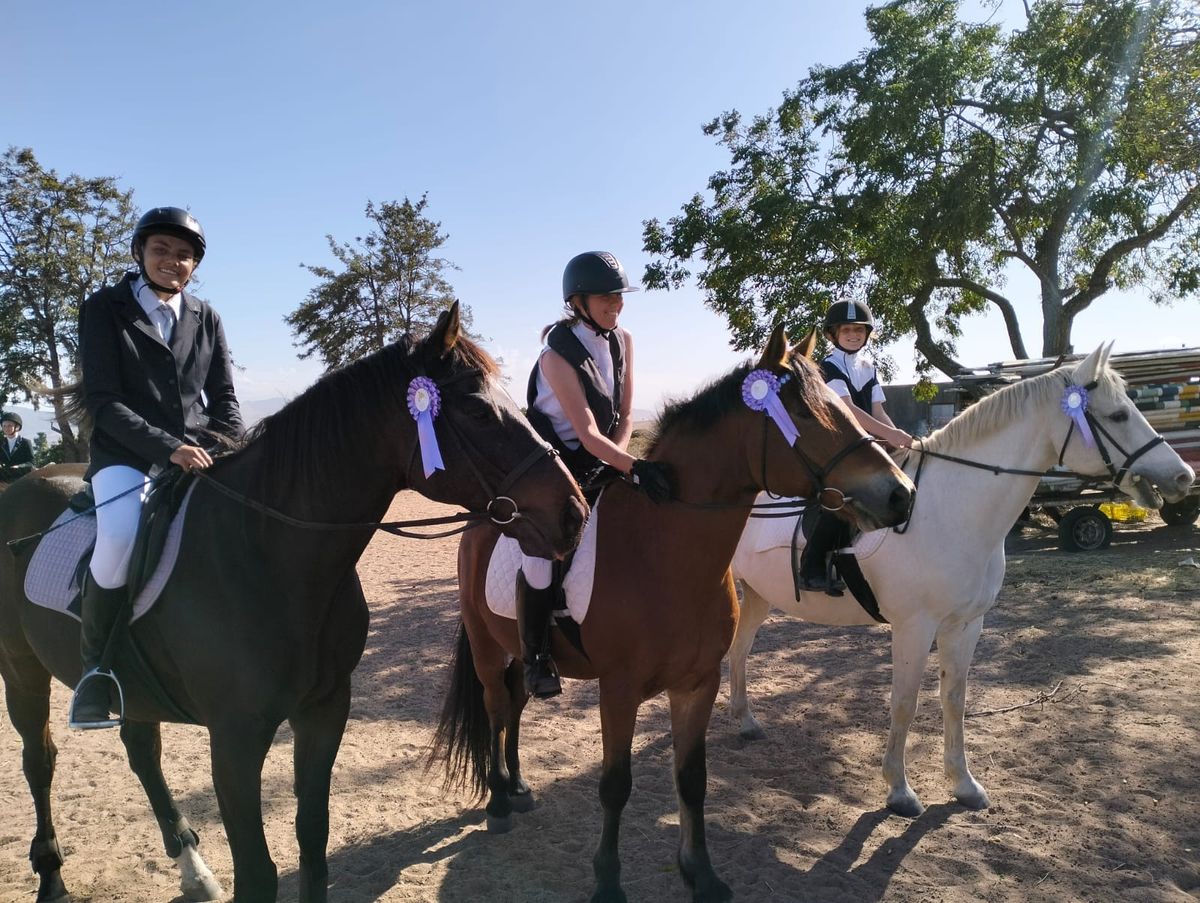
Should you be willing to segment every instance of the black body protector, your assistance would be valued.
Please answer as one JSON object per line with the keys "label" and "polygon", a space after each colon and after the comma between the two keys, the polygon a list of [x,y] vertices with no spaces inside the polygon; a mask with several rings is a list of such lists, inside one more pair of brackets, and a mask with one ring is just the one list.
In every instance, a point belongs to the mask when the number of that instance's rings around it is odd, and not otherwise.
{"label": "black body protector", "polygon": [[841,371],[832,361],[826,359],[821,362],[820,366],[822,374],[827,384],[837,380],[842,380],[849,390],[851,399],[857,407],[868,413],[872,413],[873,408],[872,397],[874,388],[878,385],[877,375],[873,375],[859,390],[855,388],[849,376]]}
{"label": "black body protector", "polygon": [[[835,569],[835,550],[845,547],[853,537],[851,527],[836,517],[823,513],[819,507],[812,507],[798,525],[808,538],[799,563],[798,573],[794,573],[798,599],[801,589],[821,591],[834,596],[841,596],[845,584]],[[821,361],[820,368],[826,384],[841,379],[848,388],[852,402],[863,411],[871,414],[873,391],[879,380],[875,374],[860,388],[856,388],[848,375],[829,359]],[[795,539],[793,539],[793,559],[795,567]]]}
{"label": "black body protector", "polygon": [[[619,425],[625,372],[624,343],[619,330],[611,330],[608,340],[613,362],[614,388],[611,394],[594,359],[572,331],[568,323],[559,323],[552,327],[547,336],[547,346],[565,359],[576,372],[584,391],[587,403],[601,432],[610,439],[616,434]],[[559,451],[562,459],[578,482],[584,484],[587,476],[601,464],[581,443],[577,449],[569,449],[555,431],[549,417],[535,408],[539,364],[535,364],[530,375],[527,392],[527,417],[536,431]]]}

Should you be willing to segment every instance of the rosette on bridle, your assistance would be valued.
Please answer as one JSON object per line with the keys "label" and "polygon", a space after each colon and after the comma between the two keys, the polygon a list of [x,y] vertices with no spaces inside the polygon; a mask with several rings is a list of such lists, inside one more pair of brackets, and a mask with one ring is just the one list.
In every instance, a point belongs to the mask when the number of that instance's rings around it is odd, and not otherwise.
{"label": "rosette on bridle", "polygon": [[416,422],[424,475],[427,479],[437,470],[445,470],[433,423],[440,412],[440,393],[435,383],[428,377],[418,376],[411,381],[407,394],[408,410]]}
{"label": "rosette on bridle", "polygon": [[745,378],[742,385],[742,397],[745,404],[753,411],[765,411],[780,429],[787,443],[792,446],[800,436],[779,395],[779,389],[790,378],[790,374],[786,374],[781,378],[765,369],[757,369],[749,373]]}
{"label": "rosette on bridle", "polygon": [[1071,418],[1078,429],[1085,444],[1089,447],[1095,447],[1095,439],[1089,424],[1087,416],[1088,402],[1088,391],[1085,387],[1074,385],[1068,385],[1065,390],[1061,402],[1062,410]]}

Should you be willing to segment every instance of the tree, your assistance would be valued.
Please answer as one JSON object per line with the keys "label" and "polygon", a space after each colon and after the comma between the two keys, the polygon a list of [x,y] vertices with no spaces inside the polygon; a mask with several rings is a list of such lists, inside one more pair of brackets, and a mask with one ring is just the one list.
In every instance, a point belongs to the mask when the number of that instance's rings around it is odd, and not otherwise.
{"label": "tree", "polygon": [[[356,237],[353,243],[339,243],[330,235],[326,235],[331,251],[343,267],[338,269],[300,264],[321,280],[298,308],[284,318],[303,349],[302,359],[318,354],[328,369],[335,369],[379,349],[403,335],[426,333],[455,299],[444,272],[455,267],[445,259],[433,255],[449,237],[439,232],[441,224],[424,216],[428,201],[424,194],[415,205],[407,198],[401,203],[366,204],[366,217],[378,228],[364,237]],[[470,325],[469,311],[464,307],[464,325]]]}
{"label": "tree", "polygon": [[1158,304],[1200,293],[1200,14],[1189,0],[1047,0],[1026,6],[1027,21],[1017,30],[961,22],[957,0],[896,0],[865,14],[873,45],[845,66],[813,68],[777,109],[746,124],[736,111],[721,115],[704,128],[731,152],[731,167],[709,178],[710,202],[697,193],[666,225],[655,219],[644,222],[644,248],[654,256],[643,280],[651,288],[676,288],[690,277],[689,263],[703,262],[697,277],[709,305],[727,318],[739,349],[756,346],[776,319],[797,330],[817,324],[830,301],[849,293],[865,298],[877,312],[884,341],[912,333],[921,371],[953,375],[966,369],[953,355],[966,318],[992,305],[1002,313],[1014,356],[1028,357],[1022,330],[1005,286],[1014,266],[1028,269],[1041,288],[1041,354],[1069,352],[1073,321],[1110,289],[1144,285]]}
{"label": "tree", "polygon": [[[78,308],[89,295],[121,275],[129,263],[129,239],[136,222],[131,191],[121,191],[112,177],[87,178],[72,174],[64,177],[40,166],[31,149],[10,147],[0,159],[0,342],[6,350],[0,364],[0,396],[22,396],[36,403],[35,384],[60,389],[73,381],[78,354]],[[86,460],[87,442],[74,429],[62,397],[51,395],[66,460]]]}

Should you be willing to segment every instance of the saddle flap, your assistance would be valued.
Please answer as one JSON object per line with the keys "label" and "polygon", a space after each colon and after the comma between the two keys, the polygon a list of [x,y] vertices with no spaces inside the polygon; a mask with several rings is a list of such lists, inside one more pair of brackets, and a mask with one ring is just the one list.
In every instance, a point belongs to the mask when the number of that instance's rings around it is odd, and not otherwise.
{"label": "saddle flap", "polygon": [[[562,579],[562,589],[567,610],[576,623],[582,623],[589,608],[594,583],[597,536],[602,494],[593,506],[580,543]],[[516,577],[522,563],[522,554],[517,540],[502,535],[496,543],[488,563],[485,588],[486,598],[489,609],[498,616],[516,619]]]}

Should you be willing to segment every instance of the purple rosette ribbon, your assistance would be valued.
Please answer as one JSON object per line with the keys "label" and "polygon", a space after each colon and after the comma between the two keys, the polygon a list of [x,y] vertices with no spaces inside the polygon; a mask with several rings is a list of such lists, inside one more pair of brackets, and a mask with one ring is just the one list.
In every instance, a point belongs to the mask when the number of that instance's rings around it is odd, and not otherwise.
{"label": "purple rosette ribbon", "polygon": [[407,401],[409,412],[416,422],[424,475],[427,479],[437,470],[445,470],[433,423],[440,411],[440,393],[435,383],[427,377],[419,376],[411,381],[407,394]]}
{"label": "purple rosette ribbon", "polygon": [[786,375],[781,379],[766,369],[758,369],[749,373],[742,383],[742,397],[745,404],[752,410],[765,411],[777,425],[789,445],[793,445],[799,437],[799,433],[791,419],[778,394],[780,388],[790,376]]}
{"label": "purple rosette ribbon", "polygon": [[1095,447],[1095,441],[1089,424],[1085,415],[1088,407],[1088,392],[1086,388],[1074,385],[1068,385],[1065,390],[1061,402],[1062,411],[1074,421],[1087,447]]}

